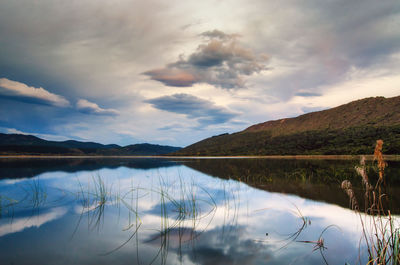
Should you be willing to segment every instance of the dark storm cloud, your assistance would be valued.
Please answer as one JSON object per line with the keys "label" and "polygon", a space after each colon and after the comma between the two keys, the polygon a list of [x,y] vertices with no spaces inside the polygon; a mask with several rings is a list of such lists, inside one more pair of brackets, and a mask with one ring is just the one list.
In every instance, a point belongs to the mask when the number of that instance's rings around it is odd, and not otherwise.
{"label": "dark storm cloud", "polygon": [[205,83],[227,89],[244,87],[245,83],[243,77],[258,73],[266,68],[265,63],[267,59],[267,55],[256,55],[252,51],[241,46],[237,39],[238,35],[226,34],[221,31],[215,30],[202,33],[201,36],[207,39],[205,43],[199,45],[196,51],[188,56],[188,58],[181,57],[178,61],[169,64],[163,68],[151,70],[143,73],[152,79],[161,82],[167,86],[191,86],[197,83]]}
{"label": "dark storm cloud", "polygon": [[147,100],[145,102],[149,103],[155,108],[166,111],[185,115],[191,119],[195,119],[202,125],[208,125],[224,123],[239,115],[238,114],[220,106],[216,106],[213,102],[209,101],[187,94],[176,94],[169,96],[165,96]]}

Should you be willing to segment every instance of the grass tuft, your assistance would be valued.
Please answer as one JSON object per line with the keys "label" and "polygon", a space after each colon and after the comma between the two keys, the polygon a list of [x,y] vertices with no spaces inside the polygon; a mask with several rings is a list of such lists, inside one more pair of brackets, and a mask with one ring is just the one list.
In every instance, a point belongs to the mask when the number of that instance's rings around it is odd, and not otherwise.
{"label": "grass tuft", "polygon": [[358,215],[361,223],[363,235],[363,241],[366,245],[368,254],[368,264],[396,265],[400,265],[399,239],[400,231],[397,221],[391,214],[390,210],[385,207],[387,201],[387,197],[385,190],[384,170],[387,165],[383,158],[382,150],[383,144],[383,140],[377,140],[374,155],[374,161],[378,169],[378,179],[375,188],[370,184],[365,169],[365,159],[361,157],[360,166],[356,166],[356,172],[361,176],[365,194],[365,199],[364,212],[362,213],[356,201],[355,195],[351,185],[350,181],[346,180],[342,181],[342,188],[347,194],[350,200],[351,207]]}

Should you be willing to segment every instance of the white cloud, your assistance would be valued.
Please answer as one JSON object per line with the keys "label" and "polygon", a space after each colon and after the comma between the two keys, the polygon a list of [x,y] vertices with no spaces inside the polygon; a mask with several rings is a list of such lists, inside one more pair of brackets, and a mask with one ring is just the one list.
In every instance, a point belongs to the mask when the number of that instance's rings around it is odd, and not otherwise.
{"label": "white cloud", "polygon": [[3,129],[6,133],[11,134],[22,134],[26,135],[28,134],[24,132],[14,128],[0,128],[1,131]]}
{"label": "white cloud", "polygon": [[2,224],[0,226],[0,237],[13,233],[15,233],[31,227],[35,227],[37,228],[49,222],[60,218],[67,213],[67,209],[62,207],[54,208],[49,212],[32,217],[14,218],[13,222]]}
{"label": "white cloud", "polygon": [[[395,0],[380,2],[368,0],[362,5],[357,1],[283,1],[279,2],[256,0],[250,6],[243,0],[221,1],[208,0],[202,1],[155,0],[149,1],[122,0],[115,4],[100,4],[96,1],[74,2],[39,0],[34,6],[28,0],[2,1],[0,5],[0,35],[8,37],[1,40],[0,67],[3,76],[33,84],[32,77],[54,93],[66,96],[75,108],[47,112],[44,120],[41,105],[33,106],[6,101],[0,103],[0,122],[5,126],[28,131],[51,131],[71,137],[75,136],[90,141],[124,144],[136,142],[152,142],[168,138],[157,143],[183,146],[213,135],[241,130],[249,125],[273,119],[296,116],[310,110],[334,106],[365,97],[382,95],[387,97],[400,94],[398,85],[400,28],[396,26],[400,16],[400,4]],[[182,93],[213,102],[218,106],[241,114],[240,119],[248,122],[246,126],[234,123],[232,119],[223,124],[227,129],[215,124],[202,131],[192,127],[186,116],[175,112],[161,112],[142,101]],[[108,115],[79,115],[74,104],[79,98],[92,100],[99,105],[84,104],[87,113],[106,114],[101,109],[116,109],[121,113],[117,117],[112,110]],[[269,54],[268,71],[258,71],[262,54]],[[374,74],[382,71],[388,71],[387,82]],[[349,74],[354,70],[366,72],[362,78]],[[241,87],[244,81],[246,89],[218,89],[218,87]],[[238,33],[240,38],[224,33]],[[178,129],[170,124],[180,124],[182,128]],[[157,130],[160,128],[174,128],[170,130]],[[6,91],[0,88],[0,96]],[[20,95],[20,101],[28,100]],[[148,76],[140,74],[149,71]]]}
{"label": "white cloud", "polygon": [[70,105],[69,101],[63,97],[59,95],[50,92],[41,87],[37,88],[33,87],[17,81],[10,80],[6,78],[0,78],[0,94],[7,96],[18,98],[24,101],[27,101],[33,103],[45,104],[52,105],[60,107],[66,107]]}
{"label": "white cloud", "polygon": [[91,102],[85,99],[79,99],[77,102],[76,106],[79,111],[84,113],[102,115],[108,115],[112,116],[119,115],[119,111],[118,111],[114,109],[105,109],[98,106],[98,104]]}
{"label": "white cloud", "polygon": [[398,84],[400,83],[400,76],[395,74],[377,76],[369,74],[361,73],[355,73],[351,74],[347,81],[329,86],[324,87],[325,93],[322,95],[316,95],[312,97],[308,97],[294,96],[287,104],[295,104],[307,107],[323,107],[327,108],[334,107],[362,98],[379,96],[390,97],[398,96],[400,92]]}

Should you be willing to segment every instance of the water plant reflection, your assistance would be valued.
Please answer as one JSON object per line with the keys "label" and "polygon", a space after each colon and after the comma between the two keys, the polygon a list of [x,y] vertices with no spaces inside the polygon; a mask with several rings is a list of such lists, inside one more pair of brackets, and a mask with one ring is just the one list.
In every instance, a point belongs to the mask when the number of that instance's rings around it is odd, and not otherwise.
{"label": "water plant reflection", "polygon": [[[0,241],[2,261],[23,264],[37,256],[36,264],[56,263],[71,264],[71,253],[77,253],[76,263],[116,264],[261,264],[319,264],[324,263],[320,250],[330,264],[343,264],[346,260],[353,264],[357,257],[359,232],[353,229],[352,211],[332,204],[309,200],[302,197],[257,189],[246,183],[247,178],[235,179],[214,178],[184,166],[156,169],[133,169],[124,167],[64,174],[59,172],[40,175],[31,179],[19,179],[16,186],[11,180],[0,181],[0,194],[19,201],[27,195],[22,186],[29,192],[32,181],[36,181],[38,194],[42,191],[46,193],[46,200],[40,200],[40,211],[26,211],[35,204],[31,195],[14,207],[15,215],[14,224],[24,222],[38,225],[21,226],[20,233],[14,233],[10,225],[1,226],[5,232]],[[298,168],[293,178],[304,184],[293,184],[315,187],[312,183],[319,173],[314,167],[306,170]],[[263,170],[267,178],[265,184],[260,181],[259,185],[274,186],[278,179],[274,172],[265,172],[266,167],[253,171],[256,177]],[[337,229],[329,229],[321,235],[321,231],[335,223],[343,229],[343,233],[337,233]],[[20,259],[7,253],[15,252],[13,245],[24,251]],[[52,209],[63,209],[62,214],[47,218]],[[12,220],[3,216],[0,226]],[[249,162],[237,161],[239,166],[231,169],[237,169]],[[250,180],[253,173],[249,168],[247,173]],[[224,160],[229,168],[233,163]],[[319,248],[313,249],[321,245],[329,249]],[[235,177],[234,171],[228,174]],[[264,241],[254,240],[261,237]],[[215,161],[215,165],[219,165],[220,161]],[[311,177],[307,172],[314,172]],[[41,238],[42,244],[37,244]],[[208,160],[207,165],[213,164]]]}

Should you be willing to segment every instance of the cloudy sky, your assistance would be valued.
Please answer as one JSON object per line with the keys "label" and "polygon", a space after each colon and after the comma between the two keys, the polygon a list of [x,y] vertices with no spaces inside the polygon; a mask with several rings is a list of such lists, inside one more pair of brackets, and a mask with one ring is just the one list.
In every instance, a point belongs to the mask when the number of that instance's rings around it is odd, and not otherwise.
{"label": "cloudy sky", "polygon": [[377,1],[333,0],[283,1],[261,0],[205,0],[201,1],[155,0],[76,1],[54,0],[0,0],[0,132],[33,134],[46,139],[57,140],[72,139],[124,145],[145,142],[183,146],[217,134],[239,131],[253,124],[279,118],[290,117],[343,104],[353,100],[374,96],[400,96],[400,4],[398,0]]}

